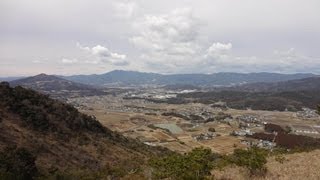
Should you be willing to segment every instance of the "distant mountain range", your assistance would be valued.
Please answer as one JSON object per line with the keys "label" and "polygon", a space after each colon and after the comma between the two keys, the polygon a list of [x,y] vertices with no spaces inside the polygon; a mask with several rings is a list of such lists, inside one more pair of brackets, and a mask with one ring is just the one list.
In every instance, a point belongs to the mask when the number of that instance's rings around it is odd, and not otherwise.
{"label": "distant mountain range", "polygon": [[5,82],[13,81],[19,79],[24,78],[26,77],[21,76],[19,77],[0,77],[0,82],[7,81]]}
{"label": "distant mountain range", "polygon": [[20,79],[9,82],[11,86],[21,86],[35,90],[46,94],[50,94],[53,97],[61,97],[80,96],[101,95],[106,94],[101,90],[97,89],[91,86],[83,84],[70,81],[53,75],[40,74],[35,76]]}
{"label": "distant mountain range", "polygon": [[116,70],[104,74],[96,75],[84,75],[64,76],[63,78],[76,82],[93,85],[100,86],[132,86],[155,85],[173,85],[178,84],[209,87],[212,86],[227,86],[243,84],[249,83],[264,82],[275,82],[286,81],[295,79],[299,79],[317,76],[309,73],[301,74],[289,74],[267,73],[250,73],[246,74],[242,73],[225,73],[203,74],[181,74],[165,75],[153,73],[147,73],[132,71],[128,71]]}
{"label": "distant mountain range", "polygon": [[[62,76],[58,76],[44,77],[44,74],[32,77],[19,79],[18,77],[12,77],[0,78],[0,81],[11,81],[11,84],[24,84],[26,87],[32,87],[36,86],[38,87],[45,82],[44,90],[49,86],[48,82],[55,82],[53,87],[47,88],[47,90],[57,90],[66,89],[68,90],[89,89],[93,86],[98,87],[114,87],[137,86],[157,86],[178,85],[200,87],[209,87],[232,86],[237,86],[245,84],[262,83],[261,86],[265,83],[273,83],[306,78],[313,77],[317,77],[317,75],[309,73],[288,74],[270,73],[265,72],[259,73],[225,73],[203,74],[176,74],[166,75],[154,73],[150,73],[131,71],[116,70],[103,74],[82,75]],[[43,81],[40,83],[29,83],[32,81]],[[60,82],[58,87],[56,82]]]}

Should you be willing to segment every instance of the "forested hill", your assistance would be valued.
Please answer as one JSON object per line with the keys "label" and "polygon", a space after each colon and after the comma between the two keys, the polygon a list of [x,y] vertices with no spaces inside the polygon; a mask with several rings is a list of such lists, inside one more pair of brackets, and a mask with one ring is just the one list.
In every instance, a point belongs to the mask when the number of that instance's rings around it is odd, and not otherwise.
{"label": "forested hill", "polygon": [[10,82],[11,87],[12,86],[21,86],[23,87],[32,89],[43,93],[48,94],[52,97],[57,98],[62,97],[83,96],[98,95],[102,95],[106,94],[101,90],[95,87],[71,81],[52,75],[42,74],[38,74],[38,75],[20,79],[15,80]]}
{"label": "forested hill", "polygon": [[167,150],[160,148],[147,146],[135,140],[127,138],[104,127],[93,117],[81,113],[76,109],[69,105],[50,98],[37,92],[19,87],[11,88],[8,83],[2,82],[0,88],[0,175],[4,174],[8,177],[14,177],[19,175],[23,179],[41,175],[46,177],[59,173],[74,172],[80,169],[88,176],[94,173],[102,172],[107,176],[122,176],[141,167],[149,157],[167,152]]}

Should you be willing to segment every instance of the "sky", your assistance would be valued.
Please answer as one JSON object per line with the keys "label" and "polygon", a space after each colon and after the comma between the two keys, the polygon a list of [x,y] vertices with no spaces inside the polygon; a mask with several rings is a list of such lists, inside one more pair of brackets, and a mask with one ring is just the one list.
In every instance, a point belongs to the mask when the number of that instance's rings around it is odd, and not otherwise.
{"label": "sky", "polygon": [[82,74],[100,74],[117,69],[168,74],[183,73],[250,72],[307,73],[320,74],[320,1],[314,0],[146,0],[0,0],[0,77],[33,75],[41,73],[65,75]]}

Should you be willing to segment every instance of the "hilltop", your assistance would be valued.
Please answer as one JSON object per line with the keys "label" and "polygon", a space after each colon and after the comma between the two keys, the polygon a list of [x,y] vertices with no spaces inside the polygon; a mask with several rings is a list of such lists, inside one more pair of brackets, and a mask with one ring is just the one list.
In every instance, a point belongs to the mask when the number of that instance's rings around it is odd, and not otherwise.
{"label": "hilltop", "polygon": [[48,75],[43,73],[38,75],[30,77],[15,80],[10,82],[11,87],[12,86],[22,86],[26,88],[28,88],[47,94],[51,95],[53,97],[61,97],[84,96],[97,95],[101,95],[106,94],[101,90],[88,85],[83,84],[70,81],[53,75]]}
{"label": "hilltop", "polygon": [[35,91],[26,89],[19,87],[11,88],[8,83],[0,83],[0,90],[0,175],[5,168],[8,174],[22,174],[24,179],[25,178],[39,174],[49,176],[56,173],[71,172],[75,172],[80,169],[89,176],[92,173],[102,172],[106,175],[115,176],[122,176],[131,171],[136,171],[140,169],[148,158],[152,156],[161,154],[168,151],[162,148],[151,147],[132,139],[123,136],[101,125],[94,117],[83,114],[73,107],[69,105],[50,98]]}

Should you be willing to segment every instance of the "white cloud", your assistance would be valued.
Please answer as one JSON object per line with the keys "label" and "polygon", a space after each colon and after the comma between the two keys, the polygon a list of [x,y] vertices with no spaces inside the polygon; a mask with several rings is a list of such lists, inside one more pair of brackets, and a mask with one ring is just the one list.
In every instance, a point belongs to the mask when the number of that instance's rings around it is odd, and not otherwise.
{"label": "white cloud", "polygon": [[[120,59],[122,60],[126,58],[126,55],[115,53],[112,52],[107,48],[100,45],[98,45],[91,48],[91,49],[89,48],[92,54],[98,56],[102,58],[109,58],[116,59]],[[85,48],[88,49],[88,47]]]}
{"label": "white cloud", "polygon": [[213,42],[211,46],[207,48],[207,49],[204,53],[202,60],[198,68],[200,68],[205,72],[211,72],[230,71],[240,72],[239,71],[245,72],[250,68],[257,66],[260,63],[258,58],[255,56],[238,56],[232,51],[233,45],[230,43]]}
{"label": "white cloud", "polygon": [[141,51],[142,60],[147,61],[146,64],[159,64],[163,65],[166,64],[173,67],[181,66],[185,66],[187,61],[189,62],[194,61],[201,48],[197,41],[198,32],[199,26],[199,20],[193,16],[192,9],[188,8],[181,9],[176,9],[169,14],[157,15],[147,15],[143,18],[133,24],[134,28],[140,33],[129,40]]}
{"label": "white cloud", "polygon": [[232,44],[230,43],[225,44],[218,42],[214,43],[207,49],[207,55],[206,53],[205,57],[220,58],[224,58],[228,57],[232,48]]}
{"label": "white cloud", "polygon": [[274,50],[274,51],[273,55],[277,58],[283,60],[281,61],[285,61],[290,62],[300,58],[300,59],[304,59],[303,55],[299,54],[294,48],[291,48],[287,50]]}
{"label": "white cloud", "polygon": [[76,59],[70,59],[64,58],[60,61],[64,64],[73,64],[78,62],[78,60]]}
{"label": "white cloud", "polygon": [[[268,56],[240,56],[232,51],[232,44],[213,43],[212,47],[209,47],[203,59],[202,68],[203,72],[218,72],[222,71],[239,72],[277,72],[281,73],[286,72],[286,73],[305,72],[317,72],[316,67],[320,67],[320,58],[314,58],[306,56],[300,53],[296,49],[292,48],[285,50],[274,50],[273,54]],[[200,69],[201,67],[197,67]]]}
{"label": "white cloud", "polygon": [[276,63],[281,67],[283,71],[292,72],[296,71],[299,72],[305,72],[309,70],[312,71],[316,72],[318,68],[319,66],[320,68],[320,58],[307,56],[301,53],[294,48],[289,48],[291,49],[283,50],[274,50],[274,52],[272,58],[276,60],[276,61],[269,60],[272,62]]}
{"label": "white cloud", "polygon": [[126,2],[114,2],[114,4],[113,5],[116,12],[116,16],[122,18],[129,19],[133,17],[136,14],[139,7],[136,2],[130,1]]}
{"label": "white cloud", "polygon": [[108,63],[117,66],[124,66],[129,64],[130,63],[126,60],[127,58],[128,57],[124,54],[121,54],[110,51],[109,49],[103,46],[99,45],[97,45],[91,48],[89,47],[85,47],[77,43],[77,46],[84,51],[88,53],[94,58],[89,61],[85,61],[88,63],[98,64],[99,63]]}

